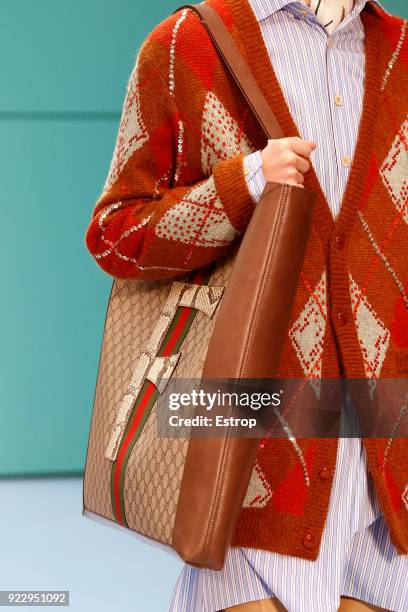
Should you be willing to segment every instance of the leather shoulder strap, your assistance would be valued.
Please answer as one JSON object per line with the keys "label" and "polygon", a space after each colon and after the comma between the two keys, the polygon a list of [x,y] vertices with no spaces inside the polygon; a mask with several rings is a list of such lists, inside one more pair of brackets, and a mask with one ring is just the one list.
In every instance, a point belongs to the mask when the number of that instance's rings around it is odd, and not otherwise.
{"label": "leather shoulder strap", "polygon": [[175,13],[184,8],[188,8],[196,12],[207,30],[211,38],[234,79],[242,92],[268,138],[280,138],[284,136],[276,118],[254,78],[247,64],[241,54],[233,38],[216,10],[204,2],[197,4],[186,4],[177,8],[173,13]]}

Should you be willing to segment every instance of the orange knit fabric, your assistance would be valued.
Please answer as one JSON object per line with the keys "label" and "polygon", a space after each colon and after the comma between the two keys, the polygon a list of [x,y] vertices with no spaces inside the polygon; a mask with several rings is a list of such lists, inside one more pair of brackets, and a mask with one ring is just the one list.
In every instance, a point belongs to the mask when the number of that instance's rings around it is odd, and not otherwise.
{"label": "orange knit fabric", "polygon": [[[85,237],[87,247],[103,270],[116,278],[149,279],[176,277],[226,255],[248,223],[254,207],[243,173],[242,155],[266,146],[265,137],[233,80],[222,63],[198,17],[186,8],[166,18],[149,34],[140,49],[129,82],[113,158],[104,189],[97,202]],[[305,186],[318,194],[313,225],[278,375],[289,377],[401,378],[408,374],[408,189],[407,146],[408,52],[405,21],[368,2],[361,14],[365,30],[366,72],[363,111],[354,159],[339,216],[334,220],[313,168],[305,175]],[[288,438],[273,438],[260,447],[250,489],[239,519],[232,545],[255,547],[315,560],[317,556],[327,513],[336,460],[338,439],[298,439],[296,447]],[[408,439],[364,439],[368,463],[394,545],[400,553],[408,553]],[[207,0],[218,12],[232,34],[287,137],[299,135],[274,72],[258,24],[247,0]]]}

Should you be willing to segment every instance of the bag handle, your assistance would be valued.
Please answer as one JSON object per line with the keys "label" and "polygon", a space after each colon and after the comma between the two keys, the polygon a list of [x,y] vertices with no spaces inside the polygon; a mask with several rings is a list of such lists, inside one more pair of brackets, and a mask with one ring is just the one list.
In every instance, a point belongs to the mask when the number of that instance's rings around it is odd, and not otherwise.
{"label": "bag handle", "polygon": [[285,136],[274,114],[254,78],[249,68],[230,33],[216,10],[204,2],[198,4],[188,4],[182,5],[175,10],[173,14],[184,8],[188,8],[196,12],[207,30],[225,63],[251,108],[268,138],[281,138]]}

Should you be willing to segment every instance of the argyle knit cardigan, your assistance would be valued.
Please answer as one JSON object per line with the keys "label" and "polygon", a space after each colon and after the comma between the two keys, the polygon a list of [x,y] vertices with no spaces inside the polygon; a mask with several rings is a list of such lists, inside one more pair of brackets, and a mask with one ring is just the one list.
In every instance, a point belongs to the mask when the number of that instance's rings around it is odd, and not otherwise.
{"label": "argyle knit cardigan", "polygon": [[[243,170],[243,155],[266,146],[266,138],[231,76],[223,65],[197,15],[184,8],[155,26],[140,47],[128,84],[116,144],[108,176],[85,235],[86,245],[99,266],[111,276],[124,279],[156,279],[176,277],[226,255],[247,226],[255,205],[250,195]],[[279,375],[290,377],[404,378],[408,372],[408,165],[407,147],[408,53],[405,21],[368,2],[361,14],[365,32],[366,75],[363,108],[355,154],[339,216],[334,220],[313,168],[305,176],[305,186],[318,194],[312,229],[281,360]],[[317,558],[326,517],[336,462],[338,438],[294,439],[281,437],[262,442],[232,545],[260,548],[309,559]],[[400,553],[408,554],[408,439],[395,437],[364,439],[368,464],[394,545]],[[247,0],[207,0],[218,12],[237,43],[286,136],[299,136],[268,55],[259,25]]]}

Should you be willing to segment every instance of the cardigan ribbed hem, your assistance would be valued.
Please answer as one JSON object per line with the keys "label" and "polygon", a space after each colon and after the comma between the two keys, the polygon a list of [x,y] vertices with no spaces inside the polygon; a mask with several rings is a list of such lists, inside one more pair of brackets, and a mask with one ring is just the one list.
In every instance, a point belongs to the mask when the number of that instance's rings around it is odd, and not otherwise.
{"label": "cardigan ribbed hem", "polygon": [[255,206],[255,203],[250,193],[245,176],[243,162],[244,153],[241,152],[233,156],[218,163],[213,169],[213,176],[217,192],[223,205],[225,212],[234,228],[240,233],[244,231],[249,222]]}

